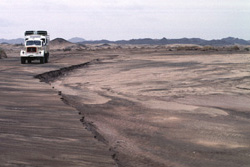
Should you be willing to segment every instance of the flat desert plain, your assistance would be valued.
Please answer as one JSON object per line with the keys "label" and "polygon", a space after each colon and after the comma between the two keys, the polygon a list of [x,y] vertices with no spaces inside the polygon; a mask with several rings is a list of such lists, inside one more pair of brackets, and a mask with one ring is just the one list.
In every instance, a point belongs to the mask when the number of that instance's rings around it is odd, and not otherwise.
{"label": "flat desert plain", "polygon": [[[93,134],[93,138],[89,139],[98,141],[104,144],[106,148],[113,152],[111,156],[118,167],[200,167],[250,167],[250,52],[235,52],[175,50],[167,49],[163,46],[152,46],[148,47],[136,46],[109,47],[103,46],[97,47],[89,46],[83,49],[64,50],[56,49],[51,52],[50,62],[46,64],[33,63],[22,65],[18,64],[18,68],[32,71],[33,80],[41,79],[40,86],[49,86],[51,90],[61,92],[59,97],[67,106],[77,109],[78,121],[82,123],[78,131],[88,130]],[[13,56],[4,60],[10,59],[14,62],[13,69],[20,59],[14,56],[14,51],[10,52]],[[80,148],[84,153],[85,147]],[[42,96],[38,91],[37,96]],[[59,126],[64,126],[63,121]]]}

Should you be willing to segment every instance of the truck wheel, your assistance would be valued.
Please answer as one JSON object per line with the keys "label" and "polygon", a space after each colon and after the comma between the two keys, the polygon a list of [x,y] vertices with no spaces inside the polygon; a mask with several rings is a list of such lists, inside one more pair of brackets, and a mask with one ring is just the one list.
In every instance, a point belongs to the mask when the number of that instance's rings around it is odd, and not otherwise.
{"label": "truck wheel", "polygon": [[24,57],[21,57],[21,64],[25,64],[26,60]]}
{"label": "truck wheel", "polygon": [[45,58],[44,56],[45,60],[45,63],[48,63],[48,54],[45,54]]}
{"label": "truck wheel", "polygon": [[40,64],[44,64],[45,60],[44,56],[43,58],[42,56],[40,59]]}

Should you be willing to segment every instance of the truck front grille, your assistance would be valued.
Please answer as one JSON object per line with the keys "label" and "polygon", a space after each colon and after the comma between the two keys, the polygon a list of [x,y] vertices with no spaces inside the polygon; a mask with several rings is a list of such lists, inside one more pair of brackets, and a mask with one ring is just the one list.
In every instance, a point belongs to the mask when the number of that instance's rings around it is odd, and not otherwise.
{"label": "truck front grille", "polygon": [[37,48],[35,47],[28,47],[27,50],[27,52],[33,52],[31,53],[37,52]]}

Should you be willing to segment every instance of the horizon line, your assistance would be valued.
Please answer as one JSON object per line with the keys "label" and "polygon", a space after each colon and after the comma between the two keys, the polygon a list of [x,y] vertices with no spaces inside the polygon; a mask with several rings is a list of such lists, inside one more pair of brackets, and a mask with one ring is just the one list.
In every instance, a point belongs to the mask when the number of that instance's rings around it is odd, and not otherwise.
{"label": "horizon line", "polygon": [[[67,39],[62,37],[57,37],[50,40],[53,40],[59,38],[69,41],[67,40],[70,40],[74,38],[80,38],[84,40],[85,41],[100,41],[104,40],[111,41],[120,41],[124,40],[126,41],[130,40],[147,39],[157,40],[164,39],[200,39],[209,41],[214,40],[220,40],[228,38],[241,39],[246,41],[250,41],[250,39],[238,38],[240,37],[227,36],[229,37],[218,38],[208,39],[197,37],[189,37],[173,38],[169,38],[165,37],[159,38],[154,38],[148,37],[138,38],[122,39],[113,40],[107,39],[86,39],[82,37],[72,37]],[[16,38],[8,39],[4,38],[0,38],[0,40],[11,40],[24,39],[23,37],[20,37]]]}

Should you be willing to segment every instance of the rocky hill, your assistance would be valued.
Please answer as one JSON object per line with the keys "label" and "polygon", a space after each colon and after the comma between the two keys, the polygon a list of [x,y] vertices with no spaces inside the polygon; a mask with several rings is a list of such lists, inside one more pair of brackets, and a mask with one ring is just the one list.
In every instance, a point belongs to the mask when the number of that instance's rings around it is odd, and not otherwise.
{"label": "rocky hill", "polygon": [[123,40],[113,41],[105,40],[89,41],[85,41],[79,43],[81,44],[100,44],[104,43],[117,44],[141,44],[158,45],[177,44],[192,44],[205,46],[206,45],[218,46],[231,45],[250,45],[250,42],[246,40],[241,39],[237,38],[229,37],[227,38],[225,38],[217,40],[206,40],[198,38],[189,38],[171,39],[164,38],[160,39],[155,39],[147,38],[139,39]]}
{"label": "rocky hill", "polygon": [[82,46],[84,45],[72,43],[62,38],[57,38],[53,40],[50,43],[50,49],[55,50],[60,50],[69,51],[73,49],[80,49],[85,46]]}
{"label": "rocky hill", "polygon": [[74,46],[75,44],[68,41],[62,38],[57,38],[53,40],[50,42],[50,48],[53,49],[64,49],[68,47]]}

